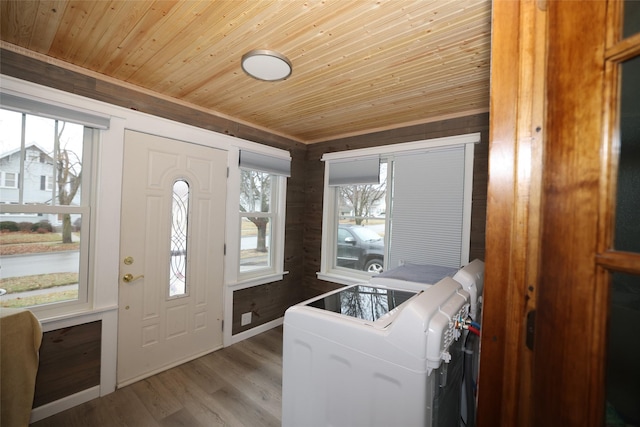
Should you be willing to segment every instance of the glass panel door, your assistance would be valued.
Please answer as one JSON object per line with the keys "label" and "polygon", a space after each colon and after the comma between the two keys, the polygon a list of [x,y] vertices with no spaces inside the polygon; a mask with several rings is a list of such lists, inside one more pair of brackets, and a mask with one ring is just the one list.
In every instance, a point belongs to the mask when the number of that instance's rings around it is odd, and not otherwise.
{"label": "glass panel door", "polygon": [[623,4],[622,39],[630,39],[623,45],[614,45],[610,51],[623,51],[622,55],[609,59],[617,68],[613,78],[611,93],[619,93],[619,105],[614,107],[619,141],[613,137],[609,143],[615,148],[611,151],[618,154],[613,164],[618,166],[611,175],[615,178],[615,202],[613,246],[613,255],[625,260],[624,267],[612,267],[609,307],[606,378],[606,426],[640,426],[640,365],[637,360],[640,353],[640,341],[630,326],[640,323],[640,51],[638,34],[640,30],[640,2],[626,0]]}

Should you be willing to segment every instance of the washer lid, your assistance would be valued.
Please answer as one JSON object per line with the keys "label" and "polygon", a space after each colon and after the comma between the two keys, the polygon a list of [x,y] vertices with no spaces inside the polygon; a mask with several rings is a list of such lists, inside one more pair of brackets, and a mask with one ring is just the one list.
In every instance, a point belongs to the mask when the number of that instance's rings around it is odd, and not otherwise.
{"label": "washer lid", "polygon": [[352,317],[370,322],[374,322],[387,315],[393,310],[419,292],[381,288],[363,285],[353,285],[337,292],[328,294],[321,298],[311,301],[307,305],[313,307]]}

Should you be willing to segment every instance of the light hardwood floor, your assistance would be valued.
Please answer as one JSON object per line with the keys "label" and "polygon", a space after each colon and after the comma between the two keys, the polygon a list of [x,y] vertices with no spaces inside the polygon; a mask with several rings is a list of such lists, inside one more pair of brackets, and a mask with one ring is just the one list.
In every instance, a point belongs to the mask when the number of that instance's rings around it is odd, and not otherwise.
{"label": "light hardwood floor", "polygon": [[239,426],[256,427],[281,425],[282,327],[278,327],[256,336],[115,391],[108,395],[88,402],[32,424],[32,427],[64,426],[69,427],[129,426],[133,427],[156,426]]}

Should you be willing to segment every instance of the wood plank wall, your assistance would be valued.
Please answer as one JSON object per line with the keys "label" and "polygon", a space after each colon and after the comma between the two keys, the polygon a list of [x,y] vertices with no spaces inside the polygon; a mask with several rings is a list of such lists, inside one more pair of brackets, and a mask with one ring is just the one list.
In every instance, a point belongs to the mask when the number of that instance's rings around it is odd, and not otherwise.
{"label": "wood plank wall", "polygon": [[320,160],[325,153],[372,147],[477,132],[481,132],[481,142],[475,146],[474,167],[474,178],[472,200],[472,214],[470,260],[477,258],[484,260],[488,173],[488,147],[489,115],[487,113],[418,125],[371,134],[341,139],[309,145],[307,150],[305,196],[306,216],[303,247],[305,252],[304,265],[305,298],[310,298],[321,293],[336,289],[339,285],[319,280],[316,275],[320,268],[322,223],[322,212],[324,176],[324,163]]}
{"label": "wood plank wall", "polygon": [[[471,259],[477,258],[484,259],[484,242],[488,161],[488,113],[430,123],[309,145],[305,145],[274,134],[217,116],[109,82],[104,81],[7,50],[1,50],[0,73],[112,104],[275,147],[288,150],[292,157],[292,175],[288,180],[286,217],[285,270],[289,272],[283,281],[234,292],[232,333],[235,334],[279,318],[289,306],[337,286],[318,280],[315,273],[319,272],[322,216],[323,164],[320,159],[325,152],[340,151],[476,132],[482,132],[481,142],[475,150],[473,204],[471,239]],[[251,325],[240,326],[241,313],[253,312]]]}
{"label": "wood plank wall", "polygon": [[45,332],[41,343],[39,366],[36,379],[33,408],[37,407],[90,388],[100,384],[101,359],[101,321],[95,321],[86,324]]}

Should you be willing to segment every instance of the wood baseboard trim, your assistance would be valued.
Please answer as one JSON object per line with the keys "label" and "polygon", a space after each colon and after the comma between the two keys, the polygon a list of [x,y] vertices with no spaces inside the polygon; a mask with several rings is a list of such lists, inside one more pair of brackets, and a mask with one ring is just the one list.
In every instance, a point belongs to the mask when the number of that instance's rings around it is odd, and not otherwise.
{"label": "wood baseboard trim", "polygon": [[230,345],[241,341],[259,334],[267,331],[283,324],[284,316],[274,320],[263,324],[251,329],[231,336]]}

